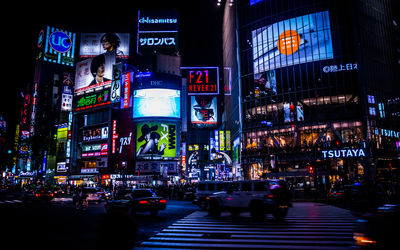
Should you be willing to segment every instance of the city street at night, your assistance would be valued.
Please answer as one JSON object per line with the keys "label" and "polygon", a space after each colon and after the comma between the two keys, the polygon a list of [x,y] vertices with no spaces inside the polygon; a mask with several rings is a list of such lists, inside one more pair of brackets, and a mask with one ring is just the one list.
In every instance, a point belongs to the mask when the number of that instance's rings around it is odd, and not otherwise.
{"label": "city street at night", "polygon": [[[225,211],[218,219],[209,217],[207,211],[201,211],[189,201],[169,200],[166,211],[160,211],[156,217],[148,213],[137,213],[132,219],[137,226],[138,230],[135,249],[167,248],[188,249],[199,248],[206,249],[225,248],[294,249],[348,249],[354,245],[353,234],[358,231],[360,224],[359,220],[350,211],[321,203],[307,202],[295,202],[284,220],[276,220],[270,216],[261,221],[254,221],[247,212],[234,216]],[[19,247],[41,247],[41,249],[95,249],[96,241],[109,246],[109,242],[128,241],[136,237],[125,233],[119,233],[125,237],[112,238],[108,237],[99,239],[98,235],[101,222],[106,215],[103,204],[90,204],[86,211],[77,211],[72,204],[72,198],[55,198],[49,203],[23,203],[17,194],[16,196],[1,197],[0,210],[2,214],[7,214],[6,225],[14,236],[18,236],[14,244]],[[125,230],[129,232],[135,232],[127,227],[128,223],[120,225],[116,224],[111,228],[102,228],[102,230]],[[30,234],[22,233],[21,230],[28,227],[33,229]]]}
{"label": "city street at night", "polygon": [[137,0],[106,3],[90,3],[63,1],[21,3],[17,0],[6,4],[2,21],[3,62],[0,98],[0,249],[103,250],[162,249],[350,249],[398,249],[400,217],[400,0]]}

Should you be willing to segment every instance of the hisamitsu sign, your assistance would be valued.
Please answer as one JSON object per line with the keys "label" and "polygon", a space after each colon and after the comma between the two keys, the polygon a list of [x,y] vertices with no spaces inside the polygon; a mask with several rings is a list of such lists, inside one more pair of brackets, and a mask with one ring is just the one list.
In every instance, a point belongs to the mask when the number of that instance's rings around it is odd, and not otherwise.
{"label": "hisamitsu sign", "polygon": [[326,159],[337,158],[348,158],[361,157],[365,157],[366,155],[365,148],[362,148],[358,149],[351,149],[331,150],[323,150],[321,151],[322,155],[322,158]]}

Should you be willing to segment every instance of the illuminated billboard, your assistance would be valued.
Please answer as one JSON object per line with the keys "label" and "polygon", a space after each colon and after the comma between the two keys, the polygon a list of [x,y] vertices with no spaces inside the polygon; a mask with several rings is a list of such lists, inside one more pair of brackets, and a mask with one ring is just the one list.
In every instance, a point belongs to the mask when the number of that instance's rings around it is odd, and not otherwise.
{"label": "illuminated billboard", "polygon": [[113,66],[115,63],[116,59],[115,55],[105,53],[97,56],[77,63],[76,69],[75,84],[75,93],[77,93],[88,90],[94,88],[107,85],[111,85]]}
{"label": "illuminated billboard", "polygon": [[156,31],[161,32],[178,32],[178,15],[177,11],[171,10],[164,10],[160,11],[152,10],[139,10],[138,15],[138,26],[140,32],[152,32]]}
{"label": "illuminated billboard", "polygon": [[173,53],[178,51],[178,15],[177,11],[171,10],[156,11],[152,10],[138,10],[138,22],[137,45],[137,53],[142,54],[153,54],[155,51],[160,52]]}
{"label": "illuminated billboard", "polygon": [[138,33],[138,53],[143,54],[151,54],[155,52],[153,51],[162,52],[172,53],[178,51],[178,32],[168,33],[160,33]]}
{"label": "illuminated billboard", "polygon": [[187,78],[187,91],[188,95],[208,95],[212,94],[215,95],[219,94],[219,67],[181,67],[182,77]]}
{"label": "illuminated billboard", "polygon": [[114,52],[118,58],[129,58],[129,51],[130,33],[82,33],[81,36],[80,50],[79,57],[82,58],[87,58],[94,57],[103,53],[110,52],[110,51]]}
{"label": "illuminated billboard", "polygon": [[99,128],[83,130],[83,136],[82,138],[83,142],[87,142],[101,140],[108,139],[108,127],[101,127],[103,128]]}
{"label": "illuminated billboard", "polygon": [[171,123],[153,122],[148,123],[140,123],[137,125],[136,150],[136,155],[138,158],[143,157],[167,157],[172,158],[176,157],[177,147],[178,145],[176,137],[178,133],[176,124]]}
{"label": "illuminated billboard", "polygon": [[76,34],[71,32],[56,28],[47,26],[39,32],[38,38],[37,45],[38,50],[37,59],[43,59],[43,61],[55,63],[70,66],[74,66],[76,39]]}
{"label": "illuminated billboard", "polygon": [[154,88],[147,89],[140,89],[134,90],[133,96],[134,101],[133,108],[133,118],[152,117],[159,117],[180,118],[181,111],[180,106],[181,105],[180,100],[181,95],[179,90],[168,89]]}
{"label": "illuminated billboard", "polygon": [[110,88],[103,90],[99,92],[87,94],[87,95],[78,96],[73,100],[76,100],[75,111],[78,111],[85,110],[106,105],[111,104],[110,95]]}
{"label": "illuminated billboard", "polygon": [[203,96],[191,96],[191,122],[193,126],[198,127],[212,127],[218,124],[217,116],[218,118],[217,107],[217,97],[215,96],[201,95]]}
{"label": "illuminated billboard", "polygon": [[304,63],[321,60],[329,59],[333,58],[333,51],[329,15],[328,11],[324,11],[293,18],[278,22],[252,31],[253,65],[255,74],[283,67]]}

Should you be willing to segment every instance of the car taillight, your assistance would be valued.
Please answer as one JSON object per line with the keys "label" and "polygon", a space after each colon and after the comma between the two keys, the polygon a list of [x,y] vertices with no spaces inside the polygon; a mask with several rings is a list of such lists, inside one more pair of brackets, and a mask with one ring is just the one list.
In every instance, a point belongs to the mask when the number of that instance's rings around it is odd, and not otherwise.
{"label": "car taillight", "polygon": [[353,237],[353,238],[356,242],[357,245],[362,246],[372,246],[376,244],[376,241],[375,241],[363,234],[359,233],[355,233]]}
{"label": "car taillight", "polygon": [[36,197],[39,197],[41,195],[39,194],[35,194]]}
{"label": "car taillight", "polygon": [[52,193],[50,193],[50,196],[54,196],[54,194]]}
{"label": "car taillight", "polygon": [[161,203],[165,203],[168,202],[164,199],[158,201]]}
{"label": "car taillight", "polygon": [[139,204],[147,204],[149,202],[145,200],[141,200],[140,202],[139,200]]}

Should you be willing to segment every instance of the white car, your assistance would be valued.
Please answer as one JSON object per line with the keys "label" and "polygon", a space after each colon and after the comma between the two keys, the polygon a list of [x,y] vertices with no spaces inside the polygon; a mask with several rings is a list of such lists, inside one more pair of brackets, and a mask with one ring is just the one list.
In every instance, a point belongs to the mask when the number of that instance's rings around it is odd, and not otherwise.
{"label": "white car", "polygon": [[91,187],[85,187],[83,190],[83,191],[87,196],[87,201],[90,202],[100,203],[102,199],[102,193],[100,189],[99,188]]}
{"label": "white car", "polygon": [[231,212],[232,214],[237,215],[241,212],[250,211],[252,218],[264,218],[267,213],[273,214],[275,218],[280,219],[287,215],[288,209],[291,205],[290,200],[290,192],[287,190],[285,181],[279,180],[261,180],[259,181],[243,181],[231,182],[227,190],[225,191],[217,192],[207,197],[209,215],[215,217],[219,217],[222,211],[227,210]]}

